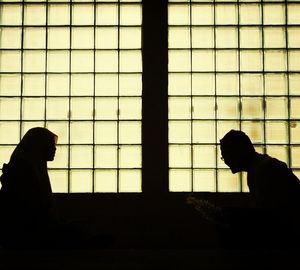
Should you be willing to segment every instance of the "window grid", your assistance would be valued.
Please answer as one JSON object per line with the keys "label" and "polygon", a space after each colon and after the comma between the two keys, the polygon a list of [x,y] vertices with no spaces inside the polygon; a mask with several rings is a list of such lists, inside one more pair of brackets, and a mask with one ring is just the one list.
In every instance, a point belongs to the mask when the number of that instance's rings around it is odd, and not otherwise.
{"label": "window grid", "polygon": [[[87,1],[83,2],[71,1],[2,1],[0,8],[0,123],[3,133],[13,133],[0,135],[1,155],[1,163],[7,162],[13,149],[27,130],[33,126],[46,126],[60,137],[56,159],[48,165],[54,192],[141,192],[141,34],[141,1]],[[63,10],[59,18],[52,19],[54,8],[56,12]],[[113,20],[105,15],[105,9],[116,15]],[[14,65],[9,65],[7,59],[18,59]],[[16,105],[14,111],[8,110],[10,104]],[[103,55],[112,60],[104,63]],[[42,11],[38,17],[33,11]],[[14,20],[8,18],[7,14],[14,16]],[[19,83],[11,83],[17,79]],[[106,69],[106,63],[110,68]]]}
{"label": "window grid", "polygon": [[[251,136],[258,151],[272,155],[287,162],[299,176],[299,163],[296,155],[299,144],[297,126],[299,122],[299,114],[292,113],[299,98],[300,90],[291,90],[290,80],[299,81],[299,64],[291,65],[291,53],[298,54],[300,45],[295,35],[299,28],[299,19],[294,15],[290,15],[293,6],[295,14],[299,9],[299,1],[191,1],[178,1],[169,1],[169,178],[169,191],[221,191],[239,192],[248,191],[243,173],[233,177],[226,165],[220,163],[219,139],[231,128],[243,130]],[[220,20],[217,12],[222,8],[236,10],[231,17]],[[258,37],[259,43],[253,45],[244,35],[254,30],[259,33]],[[250,7],[258,9],[257,18],[252,16],[248,9],[247,19],[242,11]],[[199,136],[198,132],[207,133],[205,128],[214,130],[210,139]],[[255,76],[261,80],[259,93],[255,89]],[[271,79],[276,79],[283,82],[284,89],[280,89]],[[245,89],[247,77],[254,86],[253,90]],[[225,65],[220,62],[220,58],[226,59],[226,54],[230,56]],[[203,111],[199,114],[200,108],[195,114],[196,105],[203,106]],[[198,82],[206,76],[206,85]],[[202,124],[202,129],[196,128],[200,120]],[[271,14],[270,9],[276,10],[275,17]],[[196,17],[202,15],[207,19],[194,18],[194,13]],[[253,57],[258,57],[258,64],[253,61]],[[208,65],[199,65],[201,61],[205,63],[212,62]],[[205,112],[212,108],[214,108],[212,113]],[[282,134],[277,138],[276,130]],[[189,178],[189,184],[182,179]],[[230,80],[232,85],[226,88]],[[226,114],[226,109],[233,112]],[[214,178],[214,183],[207,182]],[[200,169],[203,173],[199,179]],[[184,154],[189,152],[189,158]],[[198,155],[205,155],[201,159]],[[233,86],[232,79],[236,80]],[[190,79],[184,80],[184,76]]]}

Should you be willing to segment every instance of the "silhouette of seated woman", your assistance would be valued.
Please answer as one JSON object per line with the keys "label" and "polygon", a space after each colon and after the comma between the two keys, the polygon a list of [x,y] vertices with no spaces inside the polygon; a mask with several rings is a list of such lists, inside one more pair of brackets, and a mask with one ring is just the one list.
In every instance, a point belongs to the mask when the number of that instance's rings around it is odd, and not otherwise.
{"label": "silhouette of seated woman", "polygon": [[233,214],[231,217],[240,228],[243,221],[243,230],[249,232],[253,231],[253,236],[262,238],[269,234],[268,240],[271,244],[276,244],[276,240],[279,244],[290,244],[298,237],[299,240],[298,228],[300,211],[300,182],[289,167],[283,162],[266,154],[261,154],[255,151],[254,147],[250,139],[244,132],[236,130],[230,130],[220,141],[220,145],[222,158],[226,165],[231,169],[232,173],[243,172],[247,172],[247,184],[255,204],[255,211],[242,212]]}
{"label": "silhouette of seated woman", "polygon": [[52,192],[47,169],[47,161],[54,160],[56,149],[57,136],[46,128],[36,127],[29,130],[24,136],[13,152],[8,164],[3,165],[1,180],[1,208],[0,241],[3,246],[12,247],[51,247],[82,247],[88,244],[89,237],[81,226],[70,223],[59,216],[54,198]]}

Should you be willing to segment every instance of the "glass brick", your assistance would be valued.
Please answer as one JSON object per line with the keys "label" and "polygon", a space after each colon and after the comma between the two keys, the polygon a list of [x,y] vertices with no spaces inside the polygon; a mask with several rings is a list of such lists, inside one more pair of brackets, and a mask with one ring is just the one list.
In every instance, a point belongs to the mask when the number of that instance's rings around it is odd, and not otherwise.
{"label": "glass brick", "polygon": [[225,74],[218,73],[217,72],[216,77],[217,95],[238,95],[239,91],[238,92],[239,84],[239,78],[238,74],[230,73],[232,74]]}
{"label": "glass brick", "polygon": [[191,117],[191,106],[192,106],[191,102],[191,98],[187,97],[172,97],[174,98],[169,98],[168,105],[169,119],[190,119]]}
{"label": "glass brick", "polygon": [[239,100],[238,98],[230,97],[229,98],[225,97],[218,97],[217,100],[217,107],[218,119],[238,119],[239,117]]}
{"label": "glass brick", "polygon": [[238,42],[238,35],[237,28],[235,27],[217,27],[215,32],[216,38],[216,48],[237,48]]}
{"label": "glass brick", "polygon": [[69,75],[67,74],[47,74],[47,95],[51,96],[64,96],[69,95]]}
{"label": "glass brick", "polygon": [[287,123],[284,121],[266,121],[265,125],[266,127],[266,143],[287,143],[288,138],[287,129]]}
{"label": "glass brick", "polygon": [[[171,25],[189,25],[190,23],[190,9],[189,5],[177,5],[169,4],[168,7],[168,24]],[[195,24],[195,22],[192,23]],[[196,7],[191,7],[194,8]]]}
{"label": "glass brick", "polygon": [[74,4],[76,5],[72,5],[72,24],[75,25],[94,25],[94,6],[91,4]]}
{"label": "glass brick", "polygon": [[191,74],[189,73],[178,73],[180,74],[174,73],[169,73],[168,84],[168,93],[170,96],[173,95],[190,95],[191,93]]}
{"label": "glass brick", "polygon": [[[200,4],[202,5],[193,4],[192,7],[192,15],[191,17],[192,21],[192,25],[213,25],[214,23],[214,9],[213,5],[208,4]],[[188,17],[185,24],[189,24],[189,19]],[[189,18],[189,14],[187,10],[187,15]],[[178,23],[181,24],[183,23]]]}
{"label": "glass brick", "polygon": [[0,28],[0,33],[1,37],[0,42],[0,49],[20,49],[21,47],[21,38],[22,34],[21,33],[22,29],[20,28],[13,28],[4,27]]}
{"label": "glass brick", "polygon": [[44,127],[45,122],[41,121],[25,121],[21,122],[21,137],[22,137],[26,134],[29,129],[36,127]]}
{"label": "glass brick", "polygon": [[169,143],[191,143],[191,122],[189,121],[169,121]]}
{"label": "glass brick", "polygon": [[300,115],[300,98],[298,98],[292,97],[294,98],[290,98],[290,117],[293,119],[298,119]]}
{"label": "glass brick", "polygon": [[118,142],[118,125],[116,121],[96,121],[95,124],[95,143],[98,144],[117,144]]}
{"label": "glass brick", "polygon": [[15,97],[13,98],[0,98],[0,120],[19,120],[20,118],[20,104],[21,106],[20,98]]}
{"label": "glass brick", "polygon": [[48,30],[48,36],[47,41],[48,49],[66,49],[70,48],[70,28],[68,27],[49,27]]}
{"label": "glass brick", "polygon": [[96,74],[95,77],[95,88],[96,96],[118,96],[118,88],[120,87],[119,84],[118,74]]}
{"label": "glass brick", "polygon": [[172,168],[187,168],[191,167],[191,146],[189,145],[169,145],[169,167]]}
{"label": "glass brick", "polygon": [[287,6],[287,20],[288,24],[300,24],[300,20],[299,15],[300,11],[300,7],[299,3],[288,3]]}
{"label": "glass brick", "polygon": [[238,69],[238,58],[237,51],[235,50],[218,50],[216,53],[216,70],[219,71],[237,71]]}
{"label": "glass brick", "polygon": [[215,115],[215,100],[214,98],[206,97],[193,97],[192,100],[192,115],[193,119],[214,119]]}
{"label": "glass brick", "polygon": [[118,99],[116,98],[112,98],[108,97],[110,98],[96,98],[95,109],[96,110],[95,115],[95,119],[104,120],[114,120],[118,119]]}
{"label": "glass brick", "polygon": [[[239,130],[239,121],[231,121],[227,120],[227,121],[218,120],[217,123],[216,131],[217,133],[217,137],[216,139],[218,143],[222,137],[223,138],[225,134],[229,132],[232,129]],[[219,156],[217,159],[218,163],[219,162],[221,161]],[[222,164],[224,163],[223,161]]]}
{"label": "glass brick", "polygon": [[46,47],[46,30],[45,28],[35,27],[28,27],[24,28],[24,45],[23,45],[25,49],[45,49]]}
{"label": "glass brick", "polygon": [[286,74],[276,74],[269,73],[265,74],[265,93],[268,95],[286,95],[287,93],[287,79]]}
{"label": "glass brick", "polygon": [[142,166],[142,150],[141,146],[120,146],[119,151],[119,167],[122,168],[141,168]]}
{"label": "glass brick", "polygon": [[221,169],[217,171],[218,182],[217,183],[217,191],[220,192],[240,192],[241,190],[241,186],[240,181],[239,174],[232,174],[230,170],[226,169]]}
{"label": "glass brick", "polygon": [[300,71],[300,50],[296,50],[294,51],[289,51],[288,55],[289,59],[289,71]]}
{"label": "glass brick", "polygon": [[117,49],[119,45],[118,44],[118,28],[116,27],[97,27],[96,30],[95,42],[97,50],[98,49]]}
{"label": "glass brick", "polygon": [[266,149],[266,153],[270,156],[278,159],[286,163],[288,162],[288,150],[286,146],[268,145],[267,145]]}
{"label": "glass brick", "polygon": [[129,193],[138,192],[142,192],[142,175],[141,170],[120,170],[119,173],[119,192],[131,192]]}
{"label": "glass brick", "polygon": [[263,99],[261,98],[251,98],[243,97],[242,100],[242,118],[247,119],[263,119]]}
{"label": "glass brick", "polygon": [[71,77],[71,95],[74,96],[93,96],[94,88],[94,75],[92,74],[72,74]]}
{"label": "glass brick", "polygon": [[262,46],[262,37],[261,28],[257,27],[240,27],[240,37],[239,35],[240,41],[240,48],[261,48]]}
{"label": "glass brick", "polygon": [[193,127],[192,132],[192,137],[193,143],[215,143],[216,139],[215,134],[215,122],[213,121],[198,121],[196,120],[192,122]]}
{"label": "glass brick", "polygon": [[229,25],[233,24],[233,25],[237,24],[238,20],[238,18],[237,13],[238,15],[237,9],[237,5],[235,4],[228,4],[226,5],[218,4],[214,6],[216,7],[215,8],[216,24],[221,25]]}
{"label": "glass brick", "polygon": [[286,71],[287,67],[286,54],[286,52],[282,50],[269,50],[264,52],[264,61],[265,71]]}
{"label": "glass brick", "polygon": [[71,170],[70,173],[70,192],[73,193],[88,193],[92,192],[93,188],[92,178],[93,180],[92,174],[92,170]]}
{"label": "glass brick", "polygon": [[119,74],[119,95],[122,96],[141,96],[142,94],[142,74]]}
{"label": "glass brick", "polygon": [[188,50],[169,50],[169,59],[168,68],[169,72],[185,71],[191,71],[190,51]]}
{"label": "glass brick", "polygon": [[142,102],[141,98],[128,97],[121,97],[123,98],[119,98],[119,119],[129,120],[130,119],[137,120],[142,118]]}
{"label": "glass brick", "polygon": [[0,16],[1,18],[0,23],[2,25],[22,25],[22,5],[16,4],[6,4],[0,6]]}
{"label": "glass brick", "polygon": [[45,98],[24,98],[22,104],[23,105],[22,110],[22,119],[25,120],[40,120],[45,119]]}
{"label": "glass brick", "polygon": [[48,51],[48,59],[47,64],[48,64],[47,68],[48,72],[68,72],[69,70],[69,51]]}
{"label": "glass brick", "polygon": [[121,3],[120,8],[120,25],[141,25],[142,23],[142,9],[140,4],[128,5],[122,5]]}
{"label": "glass brick", "polygon": [[81,98],[83,97],[77,98],[73,97],[72,99],[71,97],[71,119],[74,120],[92,120],[93,118],[93,99],[91,98]]}
{"label": "glass brick", "polygon": [[118,25],[118,20],[119,22],[118,15],[118,5],[116,4],[102,4],[96,6],[96,19],[97,25]]}
{"label": "glass brick", "polygon": [[8,164],[7,163],[9,162],[11,155],[13,152],[15,148],[15,146],[3,145],[1,145],[0,152],[0,159],[1,169],[4,163]]}
{"label": "glass brick", "polygon": [[248,73],[250,74],[244,73],[242,73],[240,77],[240,82],[241,86],[240,90],[242,95],[262,95],[263,91],[263,78],[262,74],[254,74]]}
{"label": "glass brick", "polygon": [[190,33],[190,28],[188,27],[169,27],[168,32],[168,44],[169,48],[173,49],[174,48],[190,48],[190,40],[191,36]]}
{"label": "glass brick", "polygon": [[77,51],[72,51],[71,56],[71,71],[74,72],[93,72],[94,70],[94,53],[92,50],[88,51],[79,50]]}
{"label": "glass brick", "polygon": [[68,4],[50,4],[48,7],[48,24],[51,25],[69,25],[70,23],[70,5]]}
{"label": "glass brick", "polygon": [[58,136],[58,143],[61,144],[69,144],[69,122],[65,121],[47,121],[46,126],[46,127]]}
{"label": "glass brick", "polygon": [[68,191],[68,171],[64,170],[49,170],[49,176],[52,189],[52,192],[57,193],[67,193]]}
{"label": "glass brick", "polygon": [[259,51],[249,50],[244,50],[240,51],[240,67],[241,71],[246,71],[244,72],[251,71],[262,71],[262,52],[258,50]]}
{"label": "glass brick", "polygon": [[116,51],[97,51],[96,54],[95,67],[96,65],[96,72],[118,72],[118,52]]}
{"label": "glass brick", "polygon": [[27,4],[26,6],[25,4],[24,17],[24,24],[27,25],[45,25],[46,23],[46,5],[42,4],[37,4],[31,5],[33,4]]}
{"label": "glass brick", "polygon": [[[19,96],[21,92],[21,76],[18,74],[0,74],[0,95],[13,96]],[[0,55],[1,57],[1,53]]]}
{"label": "glass brick", "polygon": [[260,144],[264,142],[264,136],[263,131],[264,133],[263,122],[261,121],[242,121],[241,124],[241,130],[247,134],[251,139],[252,142],[254,143],[258,143]]}
{"label": "glass brick", "polygon": [[214,46],[214,31],[213,27],[192,27],[192,48],[213,48]]}
{"label": "glass brick", "polygon": [[122,144],[141,144],[141,121],[121,121],[123,122],[119,122],[119,143]]}
{"label": "glass brick", "polygon": [[287,28],[288,45],[289,48],[300,48],[300,27],[289,27],[291,28]]}
{"label": "glass brick", "polygon": [[117,185],[118,185],[117,175],[117,171],[115,170],[96,170],[95,173],[95,192],[100,192],[107,193],[109,192],[116,193],[118,189]]}
{"label": "glass brick", "polygon": [[24,72],[45,72],[46,64],[46,56],[45,51],[24,51],[23,56],[23,68]]}
{"label": "glass brick", "polygon": [[291,149],[291,167],[294,168],[299,168],[300,166],[300,147],[298,146],[292,146]]}
{"label": "glass brick", "polygon": [[3,144],[18,144],[20,139],[19,137],[20,133],[20,122],[16,122],[10,121],[9,122],[1,121],[0,124],[0,129],[5,132],[1,132],[0,135],[0,143]]}
{"label": "glass brick", "polygon": [[173,169],[169,170],[169,191],[172,192],[188,192],[192,191],[192,171],[189,169]]}
{"label": "glass brick", "polygon": [[142,55],[140,50],[122,50],[124,51],[120,51],[119,57],[120,61],[119,63],[120,72],[142,72]]}
{"label": "glass brick", "polygon": [[239,12],[240,20],[240,24],[243,25],[257,25],[261,24],[262,20],[261,11],[261,5],[259,4],[242,4],[241,3]]}
{"label": "glass brick", "polygon": [[194,170],[193,173],[193,191],[198,192],[215,192],[216,190],[216,182],[215,184],[216,175],[215,170]]}
{"label": "glass brick", "polygon": [[46,113],[47,120],[68,120],[69,116],[69,102],[68,98],[54,98],[48,97],[46,101],[47,102]]}
{"label": "glass brick", "polygon": [[281,25],[285,24],[285,8],[284,4],[264,4],[263,9],[264,22],[262,22],[266,25]]}
{"label": "glass brick", "polygon": [[273,98],[267,97],[266,100],[266,118],[269,119],[284,119],[288,118],[288,102],[286,98]]}
{"label": "glass brick", "polygon": [[264,47],[267,48],[285,48],[286,44],[285,33],[285,29],[282,27],[264,27],[263,32],[264,30]]}
{"label": "glass brick", "polygon": [[70,143],[73,144],[89,144],[93,143],[93,123],[89,121],[74,121],[70,123]]}
{"label": "glass brick", "polygon": [[72,48],[75,49],[93,49],[94,47],[94,28],[90,27],[72,27]]}
{"label": "glass brick", "polygon": [[[204,50],[206,51],[200,50],[193,50],[192,53],[192,71],[210,71],[208,72],[214,71],[215,68],[214,63],[214,51],[212,50]],[[190,68],[186,70],[183,71],[188,71]],[[190,60],[187,61],[190,62]]]}
{"label": "glass brick", "polygon": [[43,74],[24,74],[23,77],[23,96],[44,96],[45,94],[45,75]]}
{"label": "glass brick", "polygon": [[216,149],[215,145],[193,145],[193,166],[196,168],[211,168],[215,167],[216,163]]}
{"label": "glass brick", "polygon": [[[69,146],[61,145],[57,145],[56,148],[55,158],[54,161],[48,163],[48,168],[67,168],[69,159],[68,157],[69,155]],[[58,143],[59,141],[60,137],[59,139],[58,137]],[[51,131],[53,132],[52,129]]]}
{"label": "glass brick", "polygon": [[290,95],[299,95],[300,93],[300,74],[289,74],[289,88],[290,92],[289,90]]}
{"label": "glass brick", "polygon": [[0,72],[20,72],[21,70],[21,52],[19,51],[0,51]]}
{"label": "glass brick", "polygon": [[300,122],[298,121],[293,121],[292,123],[291,121],[289,128],[290,126],[290,141],[291,143],[295,143],[299,144],[300,142],[300,136],[299,138],[300,130]]}
{"label": "glass brick", "polygon": [[214,95],[215,93],[215,74],[213,73],[204,74],[198,73],[199,74],[196,73],[192,74],[192,93],[195,95]]}
{"label": "glass brick", "polygon": [[91,146],[86,146],[74,145],[70,147],[70,167],[73,168],[92,168],[93,166],[93,147]]}

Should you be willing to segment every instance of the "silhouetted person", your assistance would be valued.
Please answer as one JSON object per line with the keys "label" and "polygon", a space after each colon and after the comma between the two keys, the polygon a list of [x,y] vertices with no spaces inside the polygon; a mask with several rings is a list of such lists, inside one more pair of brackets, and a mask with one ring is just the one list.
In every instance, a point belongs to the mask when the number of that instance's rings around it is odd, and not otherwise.
{"label": "silhouetted person", "polygon": [[255,151],[254,147],[250,139],[243,131],[231,130],[220,140],[221,153],[223,161],[230,167],[232,173],[243,172],[247,172],[247,182],[250,193],[253,197],[256,206],[255,211],[241,212],[237,215],[233,214],[231,216],[237,223],[242,222],[246,234],[252,231],[253,235],[261,239],[265,237],[271,246],[277,242],[278,245],[293,245],[299,241],[298,226],[300,217],[300,181],[293,173],[291,169],[283,162],[266,154],[261,154]]}
{"label": "silhouetted person", "polygon": [[1,180],[1,203],[0,207],[1,211],[0,238],[1,244],[7,247],[33,248],[40,247],[46,248],[75,247],[86,247],[90,244],[94,244],[87,232],[78,224],[74,224],[67,221],[59,216],[54,198],[52,192],[47,169],[47,161],[52,161],[55,155],[57,136],[45,128],[36,127],[29,130],[24,136],[13,152],[8,164],[3,165]]}

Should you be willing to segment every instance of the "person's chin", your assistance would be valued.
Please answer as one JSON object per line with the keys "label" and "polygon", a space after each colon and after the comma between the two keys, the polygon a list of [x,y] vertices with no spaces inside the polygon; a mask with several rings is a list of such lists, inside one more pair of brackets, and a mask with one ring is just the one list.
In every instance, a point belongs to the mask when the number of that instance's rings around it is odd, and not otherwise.
{"label": "person's chin", "polygon": [[231,172],[234,174],[239,172],[239,170],[235,168],[231,168]]}

